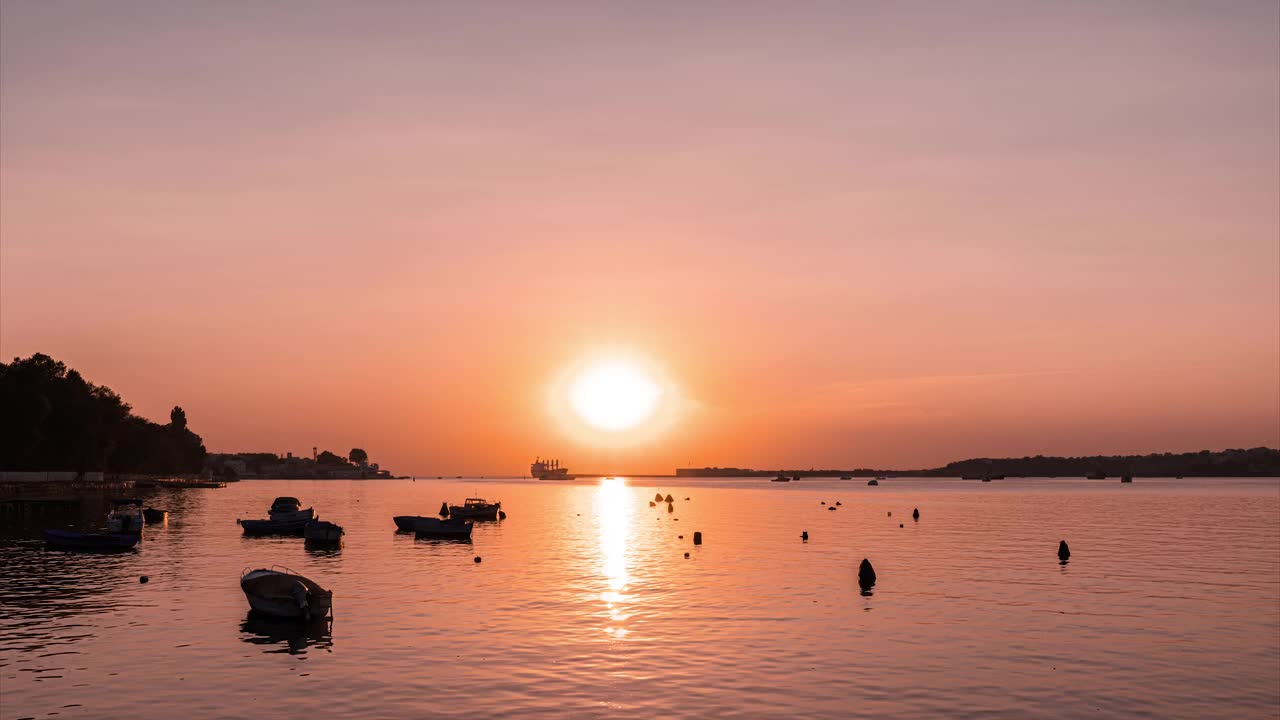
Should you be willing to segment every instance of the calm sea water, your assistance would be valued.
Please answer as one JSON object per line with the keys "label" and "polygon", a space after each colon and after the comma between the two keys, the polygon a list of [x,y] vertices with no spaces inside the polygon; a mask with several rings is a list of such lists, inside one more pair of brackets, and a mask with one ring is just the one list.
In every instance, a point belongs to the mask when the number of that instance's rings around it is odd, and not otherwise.
{"label": "calm sea water", "polygon": [[[314,717],[787,717],[1035,717],[1268,718],[1280,715],[1280,485],[1277,480],[1009,480],[986,483],[953,480],[805,481],[784,485],[760,481],[593,479],[560,484],[511,481],[247,481],[217,490],[152,491],[149,503],[172,510],[168,526],[149,529],[140,551],[111,557],[43,550],[38,528],[79,520],[54,516],[8,527],[0,555],[0,718],[249,718],[267,713]],[[250,618],[237,580],[243,568],[286,564],[335,591],[333,620],[304,627]],[[300,539],[244,539],[234,519],[261,516],[275,495],[295,495],[349,533],[341,551],[308,551]],[[442,502],[477,494],[504,502],[506,521],[477,525],[471,544],[421,540],[394,531],[393,514],[433,514]],[[855,568],[869,557],[880,578],[869,595],[859,592]],[[675,496],[674,513],[648,504],[656,492]],[[1061,538],[1071,544],[1071,561],[1060,565],[1055,551]],[[99,505],[86,501],[82,515],[96,515]]]}

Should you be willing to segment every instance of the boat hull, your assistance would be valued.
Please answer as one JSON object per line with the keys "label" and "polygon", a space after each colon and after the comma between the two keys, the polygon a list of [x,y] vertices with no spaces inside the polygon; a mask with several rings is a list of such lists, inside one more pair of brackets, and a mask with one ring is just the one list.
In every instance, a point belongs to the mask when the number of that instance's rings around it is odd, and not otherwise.
{"label": "boat hull", "polygon": [[142,539],[141,534],[131,533],[101,533],[97,534],[60,530],[45,530],[44,534],[47,547],[55,549],[106,552],[120,552],[134,549]]}
{"label": "boat hull", "polygon": [[167,519],[167,511],[151,508],[147,508],[143,511],[146,524],[163,524]]}
{"label": "boat hull", "polygon": [[303,535],[307,523],[312,521],[305,519],[289,521],[259,520],[240,520],[244,536],[267,536],[271,535],[298,536]]}
{"label": "boat hull", "polygon": [[343,528],[331,522],[314,520],[309,522],[304,526],[303,535],[308,542],[317,543],[341,543],[344,533]]}
{"label": "boat hull", "polygon": [[314,508],[308,508],[295,511],[273,512],[268,513],[270,520],[281,522],[306,521],[315,519]]}
{"label": "boat hull", "polygon": [[466,539],[471,537],[473,524],[460,519],[441,520],[429,517],[414,517],[413,529],[419,536]]}
{"label": "boat hull", "polygon": [[494,505],[481,509],[475,509],[462,506],[449,506],[449,513],[450,517],[454,518],[478,520],[497,520],[500,509],[500,505]]}

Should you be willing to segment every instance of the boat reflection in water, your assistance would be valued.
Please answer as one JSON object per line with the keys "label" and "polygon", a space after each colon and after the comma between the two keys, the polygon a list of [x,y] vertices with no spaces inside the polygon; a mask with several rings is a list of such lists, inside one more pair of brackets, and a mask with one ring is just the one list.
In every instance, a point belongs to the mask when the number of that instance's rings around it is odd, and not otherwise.
{"label": "boat reflection in water", "polygon": [[264,653],[278,653],[299,654],[304,653],[309,646],[331,652],[333,616],[314,619],[308,622],[297,620],[272,618],[250,611],[241,623],[242,641],[250,644],[268,646]]}
{"label": "boat reflection in water", "polygon": [[603,562],[601,570],[607,586],[601,597],[605,604],[608,617],[604,632],[620,639],[629,634],[624,622],[630,618],[624,607],[630,598],[626,593],[631,579],[628,571],[627,552],[630,539],[632,514],[635,501],[623,478],[605,478],[601,483],[596,495],[595,508],[599,530],[599,546]]}

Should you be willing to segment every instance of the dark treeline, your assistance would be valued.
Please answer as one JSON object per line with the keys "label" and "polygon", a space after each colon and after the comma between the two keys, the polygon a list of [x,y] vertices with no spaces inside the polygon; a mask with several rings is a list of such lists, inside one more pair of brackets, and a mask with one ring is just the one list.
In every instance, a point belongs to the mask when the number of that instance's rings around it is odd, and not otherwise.
{"label": "dark treeline", "polygon": [[992,459],[982,458],[953,462],[942,468],[926,471],[926,475],[951,476],[997,475],[1039,477],[1054,476],[1081,476],[1098,472],[1111,476],[1194,477],[1280,476],[1280,450],[1259,447],[1250,449],[1206,450],[1189,453],[1163,453],[1142,455],[1069,457],[1036,456],[1032,457]]}
{"label": "dark treeline", "polygon": [[0,469],[15,471],[59,471],[164,474],[196,473],[201,470],[207,453],[200,437],[188,429],[186,414],[179,406],[172,409],[168,424],[158,424],[133,414],[130,406],[109,388],[86,381],[78,372],[44,354],[35,354],[28,358],[16,358],[9,364],[0,363]]}

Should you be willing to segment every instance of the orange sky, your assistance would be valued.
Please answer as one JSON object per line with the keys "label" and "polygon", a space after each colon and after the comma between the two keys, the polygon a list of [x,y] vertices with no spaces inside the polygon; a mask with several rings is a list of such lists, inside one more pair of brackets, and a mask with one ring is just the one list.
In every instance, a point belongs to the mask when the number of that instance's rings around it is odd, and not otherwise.
{"label": "orange sky", "polygon": [[[162,419],[177,402],[213,451],[363,447],[398,472],[519,473],[537,453],[588,471],[668,472],[677,465],[921,467],[972,456],[1133,452],[1280,445],[1280,11],[1272,1],[1184,7],[1161,2],[862,5],[854,3],[454,4],[4,4],[0,8],[0,356],[48,352],[117,390],[144,415]],[[565,370],[600,350],[628,353],[660,369],[681,409],[662,423],[606,442],[559,418],[551,389]]]}

